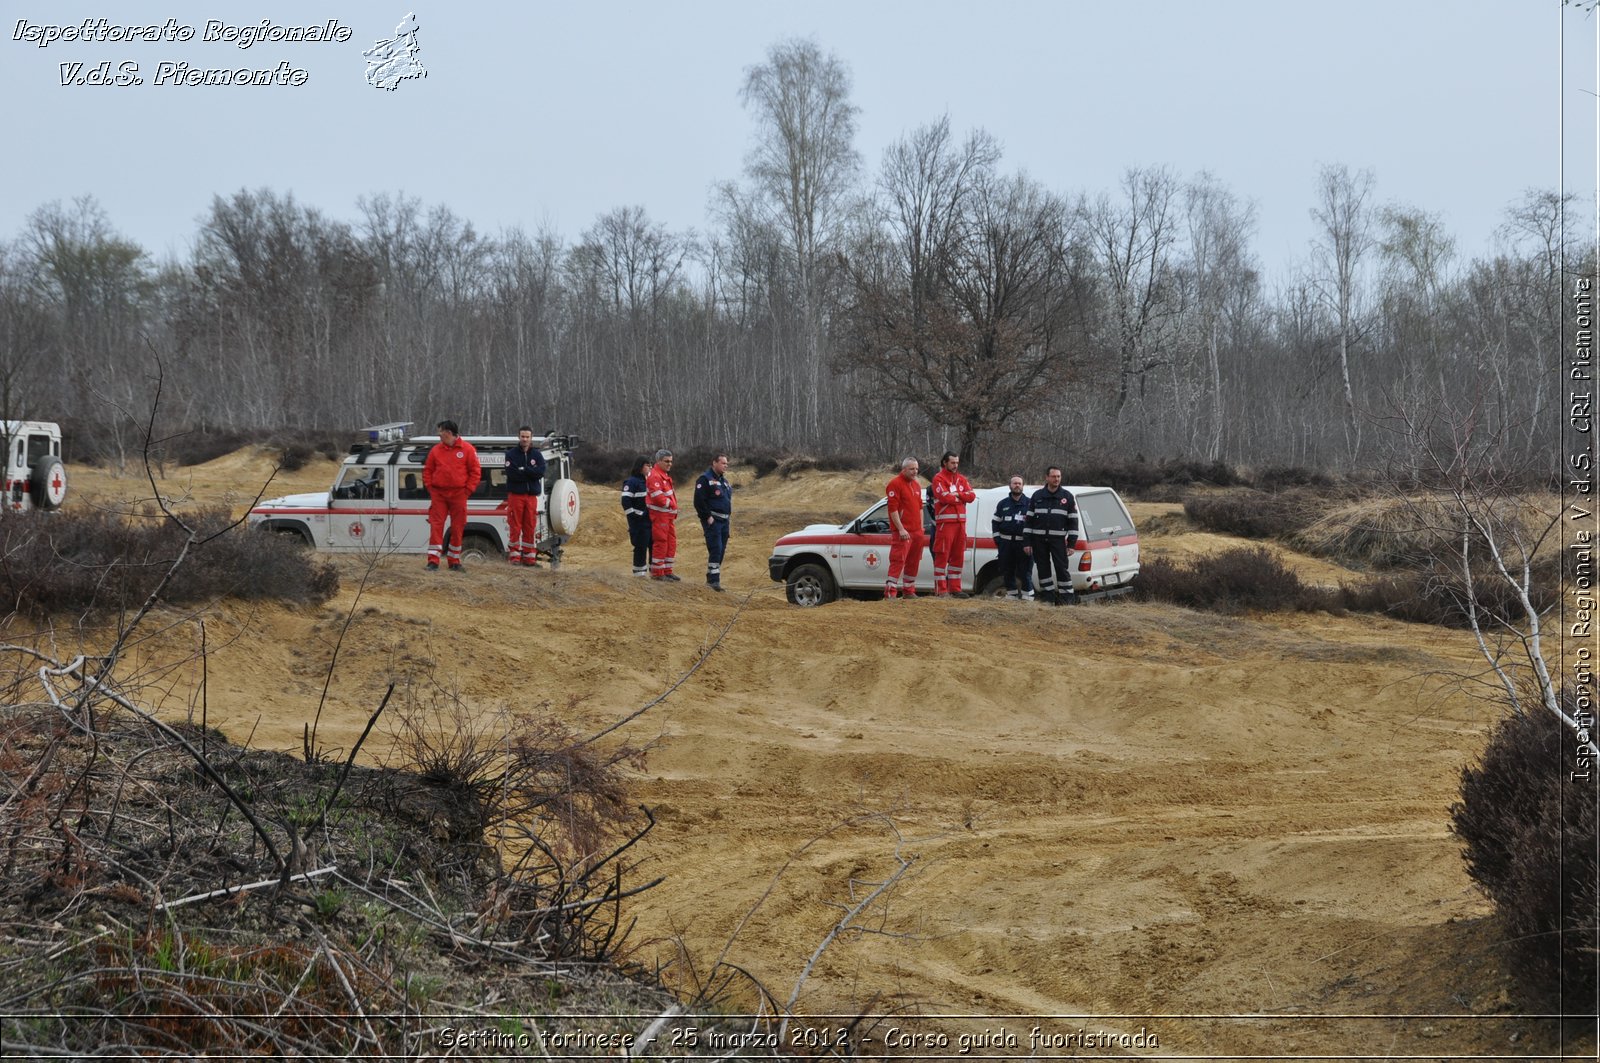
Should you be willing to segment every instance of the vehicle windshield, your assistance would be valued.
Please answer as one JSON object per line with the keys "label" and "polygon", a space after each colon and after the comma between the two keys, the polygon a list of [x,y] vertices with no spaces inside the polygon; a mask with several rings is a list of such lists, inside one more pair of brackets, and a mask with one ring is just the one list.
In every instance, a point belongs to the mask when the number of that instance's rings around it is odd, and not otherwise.
{"label": "vehicle windshield", "polygon": [[887,509],[887,499],[883,499],[861,516],[857,518],[853,525],[858,534],[886,534],[891,530]]}
{"label": "vehicle windshield", "polygon": [[333,489],[332,496],[335,500],[380,500],[384,498],[384,468],[377,466],[350,466],[345,468],[339,481]]}

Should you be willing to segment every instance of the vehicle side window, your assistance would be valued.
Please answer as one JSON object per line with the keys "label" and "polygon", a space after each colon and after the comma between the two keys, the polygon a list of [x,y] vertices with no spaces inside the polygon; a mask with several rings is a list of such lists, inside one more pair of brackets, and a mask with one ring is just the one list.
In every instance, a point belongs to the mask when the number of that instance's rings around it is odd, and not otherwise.
{"label": "vehicle side window", "polygon": [[886,534],[890,532],[891,528],[887,510],[887,499],[881,501],[871,510],[858,520],[856,530],[858,534]]}
{"label": "vehicle side window", "polygon": [[340,479],[333,491],[333,498],[340,500],[355,500],[378,501],[384,498],[385,469],[377,466],[351,466],[344,469]]}
{"label": "vehicle side window", "polygon": [[1108,491],[1082,495],[1076,500],[1079,508],[1081,533],[1088,538],[1102,538],[1130,534],[1132,530],[1131,520],[1115,495]]}
{"label": "vehicle side window", "polygon": [[484,466],[478,486],[469,497],[472,501],[481,501],[504,500],[508,495],[508,484],[506,470],[503,466]]}
{"label": "vehicle side window", "polygon": [[421,473],[413,471],[409,471],[401,474],[400,484],[397,495],[399,500],[429,500],[428,490],[423,486]]}

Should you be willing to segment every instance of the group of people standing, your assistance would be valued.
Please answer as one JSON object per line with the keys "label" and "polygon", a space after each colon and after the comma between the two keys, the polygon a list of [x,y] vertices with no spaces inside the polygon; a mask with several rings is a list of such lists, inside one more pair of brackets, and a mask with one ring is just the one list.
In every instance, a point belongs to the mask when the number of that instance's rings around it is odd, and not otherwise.
{"label": "group of people standing", "polygon": [[[929,488],[925,505],[917,458],[903,459],[899,473],[885,487],[892,536],[885,599],[916,599],[916,581],[924,549],[929,546],[923,519],[925,507],[932,510],[932,547],[936,596],[947,597],[961,593],[967,546],[967,505],[977,499],[968,479],[959,472],[960,455],[946,451]],[[1079,539],[1079,516],[1073,495],[1061,486],[1062,470],[1052,465],[1046,472],[1045,486],[1026,497],[1021,475],[1010,477],[1010,493],[998,502],[990,525],[996,542],[1001,575],[1006,595],[1020,600],[1034,598],[1030,567],[1037,567],[1040,599],[1056,606],[1076,603],[1069,567],[1069,555]]]}
{"label": "group of people standing", "polygon": [[[480,483],[482,468],[474,445],[460,436],[457,422],[445,419],[436,425],[440,440],[429,451],[423,467],[423,485],[430,499],[428,519],[430,532],[426,566],[429,571],[438,571],[442,554],[450,570],[462,572],[462,547],[467,501]],[[528,425],[518,429],[518,443],[505,451],[507,487],[508,559],[511,565],[538,567],[538,507],[548,464]],[[445,525],[449,525],[449,543],[445,547]]]}
{"label": "group of people standing", "polygon": [[[674,461],[672,451],[661,449],[651,458],[637,457],[621,491],[621,506],[627,519],[633,554],[633,576],[672,582],[682,582],[675,572],[679,507],[671,472]],[[705,538],[707,553],[706,583],[713,591],[722,592],[721,567],[731,529],[731,497],[733,490],[726,477],[729,457],[719,452],[694,484],[693,508]]]}
{"label": "group of people standing", "polygon": [[[930,546],[923,515],[931,515],[935,595],[943,598],[962,593],[967,544],[967,506],[977,500],[975,490],[959,471],[960,455],[946,451],[924,497],[917,459],[908,456],[886,486],[891,542],[885,599],[914,599],[923,550]],[[1050,466],[1043,486],[1027,498],[1021,475],[1010,477],[1010,493],[998,502],[991,521],[1006,595],[1019,599],[1034,597],[1031,569],[1036,568],[1039,599],[1058,605],[1075,603],[1068,558],[1079,537],[1079,516],[1073,495],[1061,486],[1062,469]],[[621,504],[628,523],[635,576],[676,583],[678,499],[671,475],[675,456],[664,448],[650,457],[638,457],[622,487]],[[438,570],[442,555],[450,570],[462,571],[462,542],[467,500],[479,484],[483,472],[474,446],[460,436],[456,422],[438,422],[439,442],[430,449],[423,468],[423,483],[430,497],[427,569]],[[513,565],[538,567],[538,506],[548,465],[528,426],[518,429],[518,443],[506,450],[508,561]],[[706,585],[721,593],[721,568],[731,529],[732,486],[726,478],[729,455],[719,452],[694,484],[693,507],[707,546]]]}

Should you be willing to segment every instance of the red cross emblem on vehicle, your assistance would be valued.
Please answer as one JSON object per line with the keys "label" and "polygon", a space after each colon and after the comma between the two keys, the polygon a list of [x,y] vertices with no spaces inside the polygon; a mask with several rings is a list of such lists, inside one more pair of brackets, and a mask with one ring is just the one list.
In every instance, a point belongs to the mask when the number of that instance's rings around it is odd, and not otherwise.
{"label": "red cross emblem on vehicle", "polygon": [[578,507],[578,498],[576,492],[568,493],[565,505],[565,507],[569,515],[576,514]]}
{"label": "red cross emblem on vehicle", "polygon": [[359,521],[355,521],[350,524],[349,529],[349,533],[352,538],[362,538],[365,534],[365,529],[363,523]]}
{"label": "red cross emblem on vehicle", "polygon": [[881,560],[881,556],[875,551],[868,551],[864,557],[865,563],[869,568],[873,568],[877,567]]}

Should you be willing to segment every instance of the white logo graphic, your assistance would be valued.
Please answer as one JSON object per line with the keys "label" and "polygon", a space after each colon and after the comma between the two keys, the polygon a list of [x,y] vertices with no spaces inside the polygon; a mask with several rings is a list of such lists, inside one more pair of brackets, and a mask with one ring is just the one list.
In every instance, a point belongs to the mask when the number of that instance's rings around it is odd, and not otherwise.
{"label": "white logo graphic", "polygon": [[375,88],[395,90],[401,81],[414,78],[426,78],[427,71],[415,57],[420,48],[417,42],[418,24],[414,13],[409,13],[397,26],[393,39],[376,41],[374,47],[363,52],[367,60],[366,81]]}

